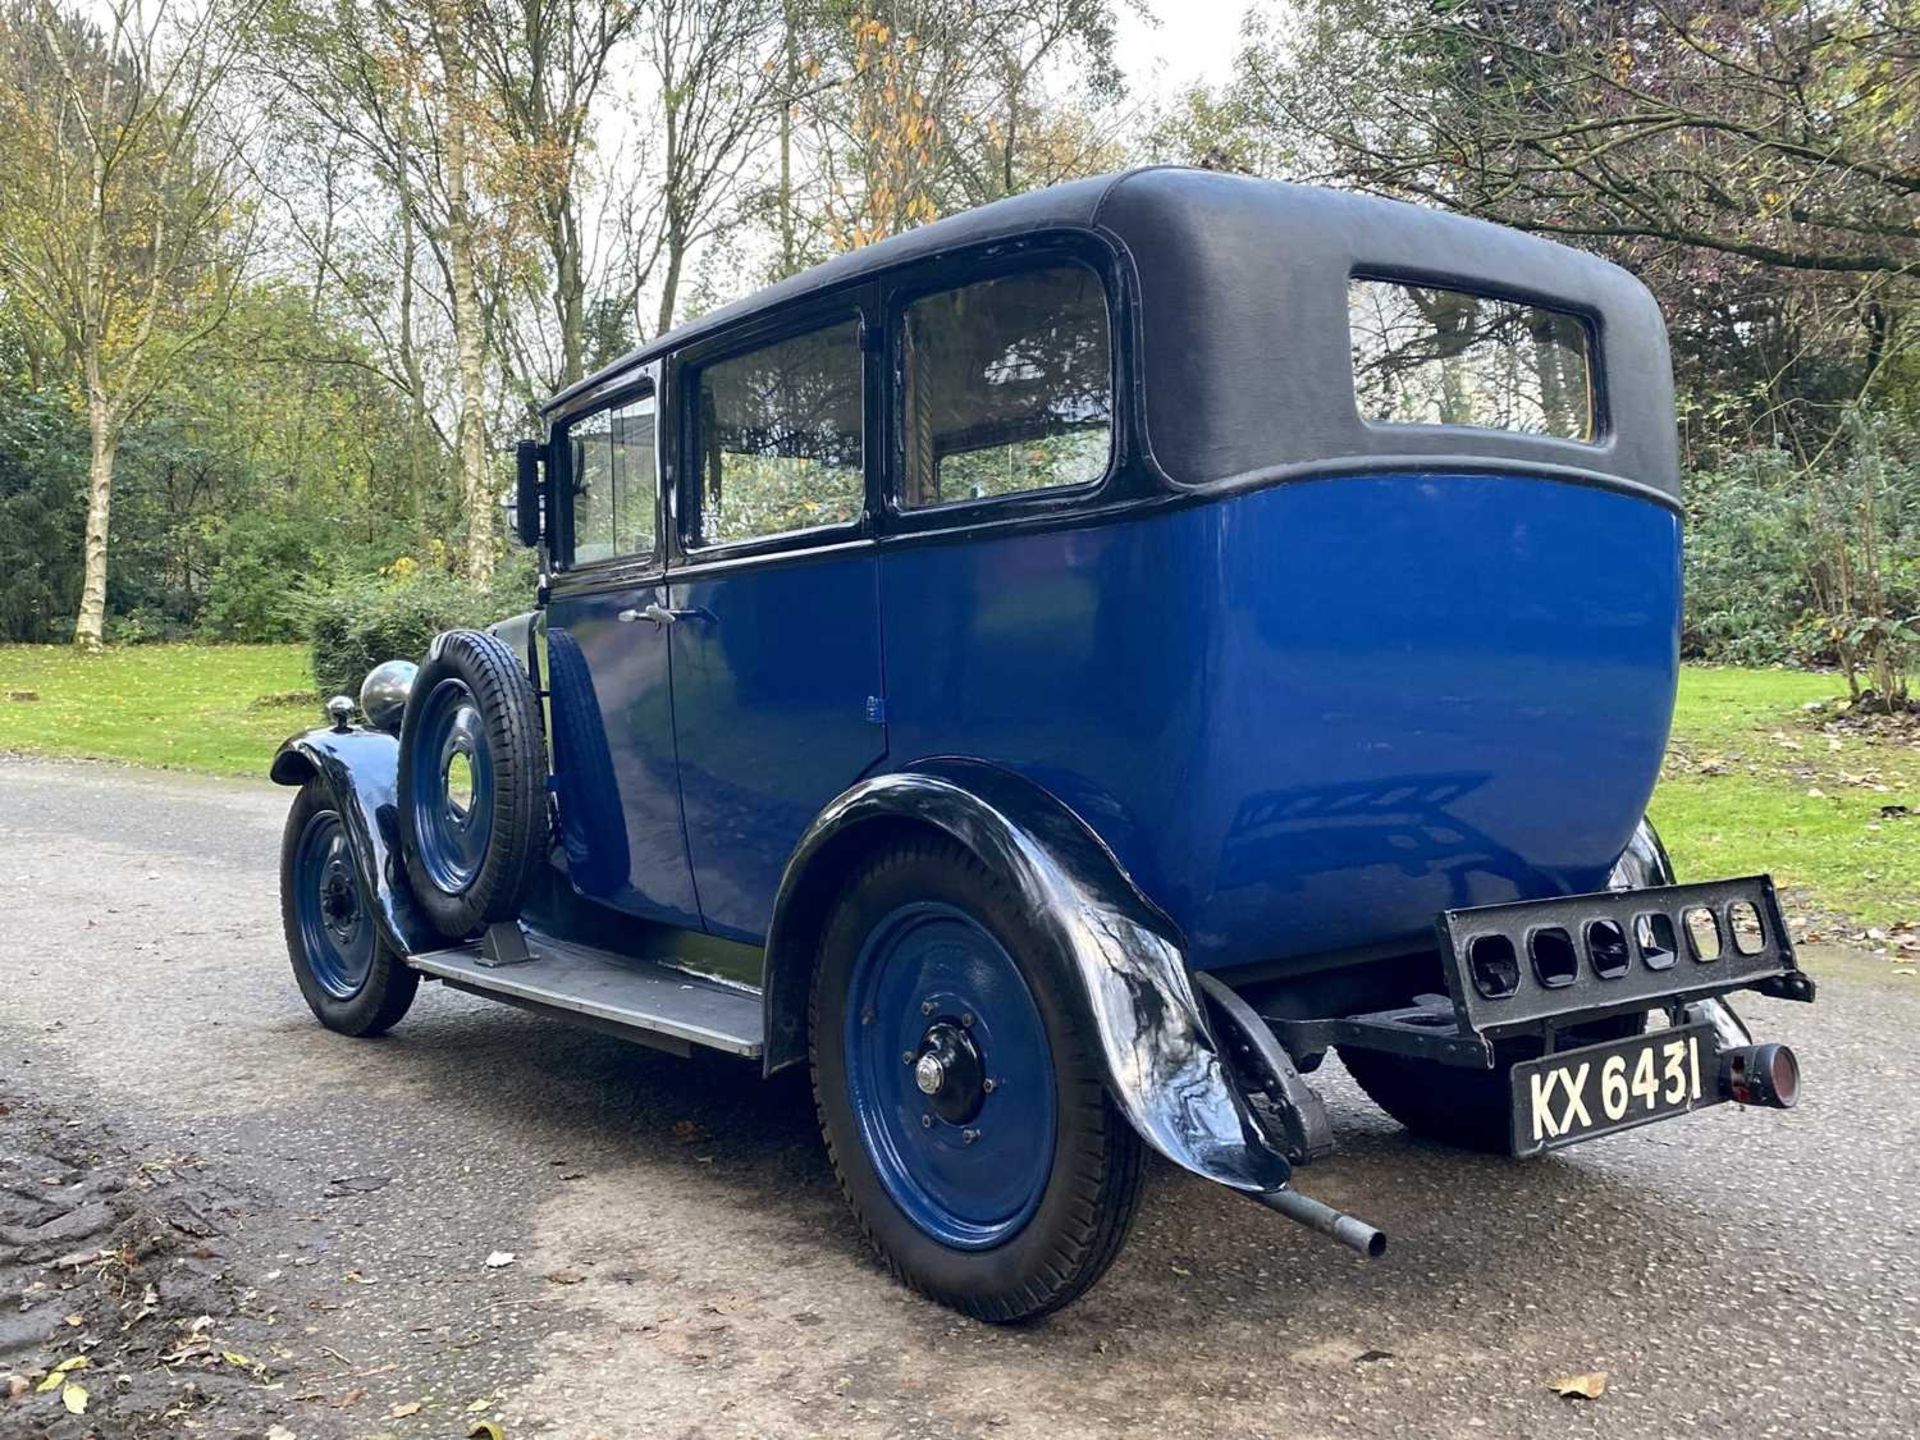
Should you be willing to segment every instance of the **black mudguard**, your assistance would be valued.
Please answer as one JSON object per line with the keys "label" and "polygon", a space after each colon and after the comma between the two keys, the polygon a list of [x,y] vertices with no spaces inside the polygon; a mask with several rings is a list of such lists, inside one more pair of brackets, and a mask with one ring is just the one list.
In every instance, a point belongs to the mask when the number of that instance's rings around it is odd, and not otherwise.
{"label": "black mudguard", "polygon": [[321,728],[287,739],[276,753],[269,774],[278,785],[299,786],[317,776],[329,787],[348,836],[364,892],[376,896],[376,914],[384,942],[402,956],[440,949],[444,942],[414,902],[403,875],[395,869],[399,843],[397,803],[399,743],[395,735],[356,727],[343,730]]}
{"label": "black mudguard", "polygon": [[802,839],[784,874],[767,948],[766,1063],[770,1072],[805,1059],[807,991],[823,916],[874,825],[908,823],[933,827],[956,838],[1014,885],[1055,940],[1048,952],[1070,971],[1068,990],[1082,1000],[1080,1020],[1104,1059],[1109,1093],[1145,1141],[1187,1170],[1243,1191],[1270,1191],[1287,1182],[1290,1163],[1260,1127],[1220,1053],[1188,970],[1176,927],[1141,895],[1110,851],[1070,809],[1030,780],[995,766],[968,760],[935,760],[859,783],[827,807]]}

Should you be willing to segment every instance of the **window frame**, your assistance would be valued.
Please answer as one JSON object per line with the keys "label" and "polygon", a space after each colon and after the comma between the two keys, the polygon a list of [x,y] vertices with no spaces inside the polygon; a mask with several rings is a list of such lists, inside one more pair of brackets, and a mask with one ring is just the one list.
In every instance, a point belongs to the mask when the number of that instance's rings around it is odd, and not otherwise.
{"label": "window frame", "polygon": [[[1125,310],[1117,297],[1111,252],[1070,235],[1055,235],[1017,249],[984,256],[963,256],[904,274],[888,294],[886,306],[886,464],[880,500],[889,528],[902,532],[948,529],[959,523],[1012,519],[1035,510],[1050,511],[1099,500],[1123,468],[1128,441],[1123,360]],[[1091,274],[1102,296],[1108,339],[1109,441],[1105,466],[1095,479],[1077,484],[1034,488],[1002,495],[958,499],[925,506],[905,506],[901,500],[907,465],[906,312],[918,301],[1019,274],[1071,267]]]}
{"label": "window frame", "polygon": [[[716,562],[827,547],[873,535],[875,472],[880,433],[876,420],[881,388],[875,371],[870,283],[789,309],[770,311],[676,353],[671,371],[676,441],[671,525],[674,569],[691,568]],[[853,321],[861,384],[860,512],[851,520],[732,540],[704,541],[698,538],[704,492],[700,461],[700,402],[702,374],[707,368]]]}
{"label": "window frame", "polygon": [[1577,321],[1583,333],[1589,400],[1590,434],[1584,439],[1491,426],[1450,423],[1381,421],[1369,418],[1360,407],[1359,377],[1351,362],[1354,342],[1350,299],[1341,305],[1347,328],[1347,373],[1352,412],[1365,433],[1390,436],[1407,433],[1489,435],[1589,450],[1607,447],[1614,437],[1602,315],[1589,307],[1571,302],[1565,296],[1475,283],[1457,274],[1359,265],[1349,270],[1344,287],[1348,295],[1354,282],[1384,283],[1404,287],[1444,290],[1480,299],[1537,308]]}
{"label": "window frame", "polygon": [[[591,404],[567,416],[553,428],[550,471],[557,478],[550,485],[551,515],[559,544],[549,544],[555,573],[588,576],[612,575],[632,570],[651,575],[663,570],[665,561],[666,506],[664,500],[669,478],[665,462],[666,408],[662,384],[651,366],[641,373],[620,380],[617,387],[595,397]],[[636,551],[583,561],[575,559],[574,479],[571,440],[575,426],[651,395],[655,414],[653,546],[650,551]]]}

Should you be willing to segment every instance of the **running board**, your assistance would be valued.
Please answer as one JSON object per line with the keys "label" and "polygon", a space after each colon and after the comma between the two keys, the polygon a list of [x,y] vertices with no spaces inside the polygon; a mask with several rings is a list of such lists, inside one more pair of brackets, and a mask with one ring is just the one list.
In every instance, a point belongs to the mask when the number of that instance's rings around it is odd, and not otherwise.
{"label": "running board", "polygon": [[524,934],[528,957],[504,963],[482,942],[408,956],[409,966],[459,989],[682,1054],[696,1045],[754,1059],[763,1054],[762,1000],[759,992],[702,977],[659,962],[629,957],[529,931]]}

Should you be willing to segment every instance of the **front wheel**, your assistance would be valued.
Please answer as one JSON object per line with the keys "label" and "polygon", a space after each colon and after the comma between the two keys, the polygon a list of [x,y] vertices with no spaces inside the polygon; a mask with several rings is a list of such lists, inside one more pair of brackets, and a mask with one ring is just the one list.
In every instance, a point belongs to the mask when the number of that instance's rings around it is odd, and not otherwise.
{"label": "front wheel", "polygon": [[860,872],[830,915],[815,972],[810,1005],[812,1072],[817,1107],[832,1163],[865,1234],[896,1277],[920,1293],[978,1319],[1001,1323],[1030,1320],[1066,1305],[1095,1282],[1116,1256],[1138,1204],[1142,1173],[1142,1144],[1105,1093],[1102,1070],[1039,935],[1014,895],[958,843],[931,839],[902,843],[875,856]]}
{"label": "front wheel", "polygon": [[341,814],[327,784],[316,777],[299,791],[284,828],[281,861],[281,901],[285,936],[296,981],[313,1014],[328,1028],[354,1037],[382,1034],[403,1018],[415,998],[419,977],[382,941],[371,898],[361,880]]}

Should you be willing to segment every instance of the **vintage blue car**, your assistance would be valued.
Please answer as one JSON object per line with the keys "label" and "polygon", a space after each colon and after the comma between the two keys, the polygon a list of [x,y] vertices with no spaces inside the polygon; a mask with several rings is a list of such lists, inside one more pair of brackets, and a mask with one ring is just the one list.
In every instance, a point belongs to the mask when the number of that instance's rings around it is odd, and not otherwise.
{"label": "vintage blue car", "polygon": [[1661,316],[1634,278],[1597,258],[1490,225],[1378,199],[1160,167],[1064,185],[987,206],[845,256],[666,334],[547,403],[545,438],[521,443],[515,527],[542,562],[535,610],[378,668],[325,727],[286,742],[271,775],[300,790],[286,829],[282,908],[297,981],[324,1025],[367,1036],[401,1019],[421,977],[685,1053],[697,1045],[811,1073],[828,1152],[865,1233],[899,1279],[991,1322],[1044,1315],[1086,1290],[1114,1258],[1138,1201],[1145,1147],[1372,1255],[1381,1232],[1298,1193],[1293,1174],[1331,1146],[1312,1072],[1334,1047],[1366,1092],[1414,1132],[1519,1155],[1731,1100],[1788,1107],[1799,1073],[1785,1046],[1756,1043],[1722,998],[1735,989],[1812,999],[1766,877],[1678,885],[1644,814],[1666,743],[1679,660],[1681,510],[1670,372]]}

